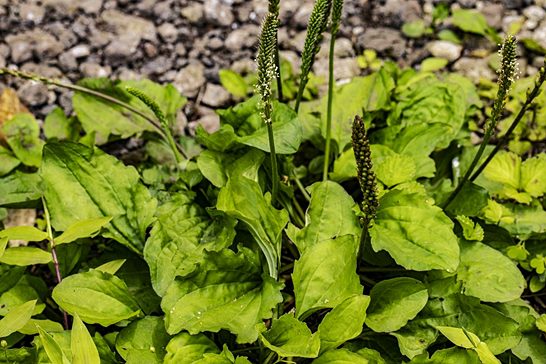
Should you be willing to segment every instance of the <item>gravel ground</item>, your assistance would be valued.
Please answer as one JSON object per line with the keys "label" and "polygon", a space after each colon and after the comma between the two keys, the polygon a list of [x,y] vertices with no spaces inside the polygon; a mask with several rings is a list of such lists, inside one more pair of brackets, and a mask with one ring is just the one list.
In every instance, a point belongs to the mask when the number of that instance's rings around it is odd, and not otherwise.
{"label": "gravel ground", "polygon": [[[252,72],[260,21],[267,9],[267,0],[30,0],[26,1],[0,0],[0,67],[10,66],[52,77],[76,81],[83,77],[107,77],[125,79],[148,78],[158,82],[174,84],[190,101],[179,118],[182,125],[200,123],[213,129],[217,121],[212,108],[226,106],[232,101],[230,95],[219,85],[218,70],[228,67],[239,72]],[[431,55],[449,58],[451,67],[475,79],[480,77],[495,78],[483,54],[495,53],[495,45],[479,36],[465,43],[464,47],[428,39],[408,39],[400,30],[404,23],[420,19],[430,19],[435,0],[345,0],[345,15],[339,39],[336,44],[336,76],[340,79],[349,78],[361,73],[355,58],[365,49],[374,49],[382,57],[393,59],[403,66],[416,65]],[[546,49],[546,0],[515,0],[493,1],[460,0],[445,1],[450,7],[473,8],[482,12],[490,25],[500,31],[506,30],[511,22],[522,20],[524,33]],[[281,0],[281,28],[279,38],[283,56],[297,64],[298,54],[303,46],[307,21],[313,5],[313,0]],[[70,111],[70,93],[53,89],[28,81],[0,79],[0,89],[7,85],[16,88],[21,99],[40,119],[58,103]],[[532,74],[542,63],[542,57],[522,52],[520,67],[523,74]],[[315,73],[326,74],[327,52],[324,46],[315,65]]]}

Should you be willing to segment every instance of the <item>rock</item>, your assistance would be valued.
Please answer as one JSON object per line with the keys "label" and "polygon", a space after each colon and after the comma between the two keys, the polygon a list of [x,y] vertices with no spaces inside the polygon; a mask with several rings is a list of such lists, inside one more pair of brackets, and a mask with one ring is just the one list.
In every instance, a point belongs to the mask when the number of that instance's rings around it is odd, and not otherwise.
{"label": "rock", "polygon": [[48,96],[49,90],[44,84],[33,81],[26,81],[17,91],[19,97],[24,104],[30,106],[36,106],[44,104],[48,101]]}
{"label": "rock", "polygon": [[467,57],[463,57],[453,64],[453,70],[457,71],[469,78],[475,83],[478,83],[481,78],[492,80],[496,78],[495,72],[489,67],[487,59],[471,58]]}
{"label": "rock", "polygon": [[545,10],[541,7],[535,5],[527,7],[523,10],[523,14],[528,20],[532,20],[538,22],[539,22],[546,17],[546,10]]}
{"label": "rock", "polygon": [[157,18],[163,20],[163,21],[170,20],[174,17],[174,13],[171,8],[171,1],[160,1],[162,2],[157,2],[153,7],[153,13],[156,19]]}
{"label": "rock", "polygon": [[187,6],[183,7],[181,10],[181,15],[185,18],[189,20],[192,24],[196,24],[203,20],[204,15],[204,11],[203,4],[194,2],[192,2]]}
{"label": "rock", "polygon": [[48,78],[59,78],[62,76],[62,72],[58,68],[49,66],[41,63],[39,64],[32,62],[28,62],[21,66],[21,70],[26,72],[38,74]]}
{"label": "rock", "polygon": [[387,0],[384,5],[378,8],[377,11],[382,25],[387,25],[396,27],[400,27],[404,23],[420,19],[422,16],[422,10],[418,0],[408,0],[404,1],[394,0]]}
{"label": "rock", "polygon": [[76,35],[69,29],[65,25],[60,22],[56,22],[43,27],[46,31],[56,37],[63,45],[63,50],[73,46],[77,43],[78,39]]}
{"label": "rock", "polygon": [[[111,30],[118,36],[110,43],[110,54],[121,56],[128,56],[134,53],[139,44],[142,39],[152,41],[156,41],[156,30],[154,24],[151,22],[142,18],[130,15],[127,15],[116,10],[106,10],[101,15],[101,19],[107,26]],[[114,46],[111,46],[113,42]]]}
{"label": "rock", "polygon": [[65,71],[72,71],[77,69],[78,67],[78,63],[75,56],[69,52],[65,52],[59,56],[58,61],[59,66]]}
{"label": "rock", "polygon": [[309,18],[313,8],[314,4],[313,2],[303,2],[298,6],[297,10],[292,19],[292,21],[295,27],[299,29],[306,29],[308,24]]}
{"label": "rock", "polygon": [[219,107],[224,106],[228,103],[230,99],[230,94],[222,86],[211,83],[207,83],[205,91],[202,99],[202,103],[211,107]]}
{"label": "rock", "polygon": [[170,43],[174,43],[177,39],[178,35],[178,32],[176,28],[173,24],[169,23],[165,23],[163,24],[157,28],[157,30],[161,38],[162,39],[166,42]]}
{"label": "rock", "polygon": [[77,59],[80,58],[86,57],[90,55],[90,51],[88,46],[81,44],[72,48],[68,51],[71,55]]}
{"label": "rock", "polygon": [[[355,58],[339,58],[334,60],[335,68],[335,76],[336,80],[350,79],[360,74],[360,69],[357,62]],[[328,65],[329,63],[328,58],[322,58],[316,60],[313,68],[316,75],[325,79],[328,79]]]}
{"label": "rock", "polygon": [[40,59],[44,59],[54,57],[60,54],[63,50],[63,45],[56,39],[52,35],[36,29],[15,35],[8,35],[6,38],[6,42],[10,48],[11,52],[11,58],[14,63],[21,63],[33,57],[33,55]]}
{"label": "rock", "polygon": [[252,24],[247,24],[229,33],[225,41],[225,45],[228,49],[233,50],[239,49],[252,48],[256,46],[258,42],[258,37],[261,29],[257,26]]}
{"label": "rock", "polygon": [[204,85],[206,81],[204,73],[205,73],[205,68],[201,63],[193,62],[187,66],[179,71],[176,76],[173,83],[180,93],[187,97],[195,97],[197,94],[200,88]]}
{"label": "rock", "polygon": [[204,0],[204,13],[206,18],[222,26],[231,26],[235,19],[233,14],[231,10],[231,6],[230,1],[226,0]]}
{"label": "rock", "polygon": [[94,78],[101,77],[109,77],[112,71],[110,66],[102,66],[97,63],[91,62],[86,62],[80,65],[80,71],[83,73],[84,77],[90,77]]}
{"label": "rock", "polygon": [[119,64],[124,63],[130,59],[132,55],[136,52],[138,43],[135,46],[134,42],[127,42],[123,39],[114,39],[104,50],[104,54],[106,59],[108,63],[115,65]]}
{"label": "rock", "polygon": [[220,128],[220,122],[219,115],[215,114],[208,114],[203,116],[197,120],[192,122],[188,123],[188,128],[191,136],[195,136],[195,131],[199,125],[203,127],[207,132],[212,133],[216,131]]}
{"label": "rock", "polygon": [[45,12],[44,7],[39,6],[35,4],[29,4],[25,3],[20,5],[19,14],[23,21],[31,22],[35,24],[40,24],[44,18]]}
{"label": "rock", "polygon": [[85,13],[94,14],[98,13],[102,7],[103,3],[103,0],[42,0],[43,6],[48,7],[55,9],[60,13],[69,15],[73,15],[80,9],[84,11]]}
{"label": "rock", "polygon": [[373,49],[380,53],[396,58],[400,58],[406,53],[406,42],[400,33],[400,32],[390,28],[380,27],[375,28],[368,28],[358,37],[357,42],[358,51],[362,51],[365,49]]}
{"label": "rock", "polygon": [[440,41],[432,41],[426,45],[427,50],[435,57],[445,58],[450,61],[454,61],[460,57],[463,47],[460,45],[455,44],[448,41],[444,41],[438,40]]}
{"label": "rock", "polygon": [[[349,39],[345,38],[337,38],[335,44],[334,55],[339,58],[351,57],[354,56],[354,52],[352,43]],[[329,50],[330,36],[328,33],[324,38],[323,42],[318,54],[317,53],[317,58],[328,58],[329,54]]]}
{"label": "rock", "polygon": [[546,49],[546,20],[543,20],[537,29],[534,30],[532,34],[532,38],[541,46]]}
{"label": "rock", "polygon": [[492,27],[499,30],[502,26],[502,19],[504,11],[504,6],[501,4],[486,4],[488,5],[479,9],[486,19],[488,24]]}
{"label": "rock", "polygon": [[151,74],[155,75],[162,74],[168,71],[173,65],[172,59],[164,56],[161,56],[147,63],[141,68],[141,72],[145,74]]}

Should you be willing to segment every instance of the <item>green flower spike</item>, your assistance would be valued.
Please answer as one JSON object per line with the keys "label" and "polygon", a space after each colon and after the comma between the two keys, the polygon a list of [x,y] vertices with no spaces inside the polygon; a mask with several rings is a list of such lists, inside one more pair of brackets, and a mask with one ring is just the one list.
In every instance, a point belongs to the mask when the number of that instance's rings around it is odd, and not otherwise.
{"label": "green flower spike", "polygon": [[377,185],[375,173],[373,171],[370,146],[364,122],[360,116],[356,116],[352,128],[352,144],[356,161],[357,167],[358,180],[363,194],[362,209],[365,215],[364,221],[364,225],[368,226],[370,221],[374,219],[377,209],[379,205],[377,193]]}

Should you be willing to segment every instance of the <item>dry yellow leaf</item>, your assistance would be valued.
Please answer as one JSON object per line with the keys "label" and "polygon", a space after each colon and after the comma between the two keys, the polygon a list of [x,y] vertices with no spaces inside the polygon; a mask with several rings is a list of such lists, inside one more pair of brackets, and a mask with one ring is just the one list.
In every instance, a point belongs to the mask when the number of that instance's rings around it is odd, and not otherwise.
{"label": "dry yellow leaf", "polygon": [[[28,109],[22,104],[17,95],[16,91],[10,88],[6,88],[0,95],[0,127],[2,126],[4,122],[10,119],[15,115],[19,113],[29,113]],[[2,133],[0,128],[0,141],[4,141],[4,137]]]}

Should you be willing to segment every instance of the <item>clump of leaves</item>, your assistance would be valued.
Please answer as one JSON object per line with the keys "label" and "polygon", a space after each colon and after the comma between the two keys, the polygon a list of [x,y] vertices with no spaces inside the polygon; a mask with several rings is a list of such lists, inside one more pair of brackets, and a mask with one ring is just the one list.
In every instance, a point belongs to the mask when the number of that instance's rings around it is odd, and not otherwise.
{"label": "clump of leaves", "polygon": [[[214,134],[198,127],[194,141],[171,133],[172,119],[185,100],[172,86],[161,86],[148,81],[114,82],[92,78],[73,85],[3,68],[0,72],[75,90],[73,116],[56,109],[46,118],[43,137],[32,115],[14,113],[0,127],[6,141],[0,149],[0,221],[14,209],[33,209],[38,218],[33,226],[8,226],[0,230],[0,363],[205,363],[346,362],[379,363],[544,363],[546,355],[544,308],[541,297],[546,281],[544,151],[531,156],[498,151],[486,137],[479,150],[492,153],[482,172],[466,173],[457,196],[443,209],[438,202],[450,198],[452,179],[473,168],[476,152],[467,129],[485,107],[473,83],[459,75],[399,69],[394,63],[375,64],[368,75],[337,86],[331,81],[328,96],[299,102],[299,111],[275,98],[272,86],[276,71],[278,2],[272,1],[263,26],[258,55],[257,95],[219,112],[221,126]],[[485,132],[491,135],[503,110],[512,81],[515,40],[508,38],[503,48],[504,72],[499,79],[499,93]],[[140,157],[126,165],[110,147],[129,137],[141,139]],[[521,111],[506,108],[515,115],[525,114],[539,93],[545,76],[541,69]],[[251,81],[224,74],[240,95],[244,99]],[[332,46],[343,2],[332,2]],[[314,20],[331,13],[326,2],[316,1]],[[281,79],[288,98],[296,83],[287,71]],[[322,22],[314,21],[314,35],[322,34]],[[328,139],[334,144],[325,162]]]}

